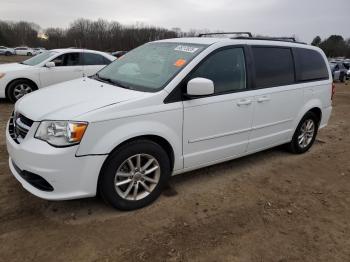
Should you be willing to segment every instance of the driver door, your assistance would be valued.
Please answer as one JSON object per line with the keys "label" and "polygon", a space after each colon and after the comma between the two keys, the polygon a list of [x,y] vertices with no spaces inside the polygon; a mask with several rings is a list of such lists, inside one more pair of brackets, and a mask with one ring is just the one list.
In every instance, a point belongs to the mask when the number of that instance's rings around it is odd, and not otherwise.
{"label": "driver door", "polygon": [[230,47],[216,52],[208,57],[190,76],[188,80],[199,77],[210,79],[214,82],[214,94],[209,96],[197,97],[184,101],[183,147],[184,163],[185,168],[190,168],[204,166],[215,162],[219,162],[243,154],[247,149],[252,122],[254,102],[253,91],[248,89],[245,62],[244,49],[239,47]]}
{"label": "driver door", "polygon": [[41,68],[40,75],[40,79],[42,87],[44,87],[62,82],[71,80],[83,77],[84,73],[83,68],[81,53],[77,52],[72,52],[74,53],[69,53],[63,54],[50,61],[55,63],[55,66],[50,68],[45,67],[45,66]]}

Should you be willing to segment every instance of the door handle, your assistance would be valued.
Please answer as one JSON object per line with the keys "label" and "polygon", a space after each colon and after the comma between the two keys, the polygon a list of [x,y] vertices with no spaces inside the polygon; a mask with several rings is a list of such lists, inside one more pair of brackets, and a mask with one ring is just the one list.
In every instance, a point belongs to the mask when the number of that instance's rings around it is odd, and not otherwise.
{"label": "door handle", "polygon": [[249,99],[243,99],[238,102],[237,103],[238,106],[247,105],[249,105],[253,102]]}
{"label": "door handle", "polygon": [[257,100],[257,102],[261,103],[264,102],[268,101],[271,99],[269,97],[265,96],[261,97],[260,96]]}

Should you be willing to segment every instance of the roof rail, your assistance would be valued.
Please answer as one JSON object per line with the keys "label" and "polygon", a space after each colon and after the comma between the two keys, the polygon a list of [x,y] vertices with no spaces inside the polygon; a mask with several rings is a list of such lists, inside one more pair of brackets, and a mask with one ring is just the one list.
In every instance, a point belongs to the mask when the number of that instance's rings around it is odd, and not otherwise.
{"label": "roof rail", "polygon": [[198,37],[208,36],[213,35],[225,35],[229,34],[242,35],[248,35],[248,37],[253,37],[252,34],[253,33],[247,32],[218,32],[216,33],[203,33],[198,35]]}
{"label": "roof rail", "polygon": [[307,43],[296,41],[297,40],[293,37],[252,37],[236,36],[238,37],[233,37],[230,39],[238,39],[255,40],[264,40],[275,41],[288,42],[292,42],[301,44],[305,44]]}

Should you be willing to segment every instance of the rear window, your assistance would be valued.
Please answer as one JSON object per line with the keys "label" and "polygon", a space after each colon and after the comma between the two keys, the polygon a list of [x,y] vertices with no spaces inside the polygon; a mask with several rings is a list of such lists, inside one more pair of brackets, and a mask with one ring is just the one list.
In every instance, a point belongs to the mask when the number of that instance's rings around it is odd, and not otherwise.
{"label": "rear window", "polygon": [[292,53],[290,48],[270,47],[257,47],[252,48],[255,64],[256,80],[256,88],[265,88],[293,84],[295,81],[294,65]]}
{"label": "rear window", "polygon": [[303,81],[311,81],[329,79],[329,76],[326,64],[323,58],[319,52],[309,49],[297,48],[295,49],[296,59],[296,64],[299,71],[299,75],[298,80]]}

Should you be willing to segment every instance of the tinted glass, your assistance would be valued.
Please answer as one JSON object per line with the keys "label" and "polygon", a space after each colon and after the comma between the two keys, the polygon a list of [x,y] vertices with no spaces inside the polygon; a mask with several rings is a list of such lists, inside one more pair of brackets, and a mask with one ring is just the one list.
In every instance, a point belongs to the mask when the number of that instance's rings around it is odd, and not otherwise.
{"label": "tinted glass", "polygon": [[81,65],[80,58],[80,54],[78,53],[68,53],[59,56],[52,60],[52,62],[55,62],[55,66],[76,66]]}
{"label": "tinted glass", "polygon": [[216,94],[241,90],[246,88],[246,79],[245,64],[244,53],[242,48],[233,48],[219,51],[208,57],[191,75],[190,79],[198,77],[206,78],[211,80],[214,82],[215,92]]}
{"label": "tinted glass", "polygon": [[293,84],[295,81],[294,64],[291,49],[287,48],[271,47],[252,47],[255,62],[256,80],[256,88],[265,88],[286,85]]}
{"label": "tinted glass", "polygon": [[300,79],[298,80],[305,81],[310,81],[315,80],[328,79],[329,77],[328,72],[325,61],[324,60],[320,53],[314,50],[298,48],[294,50],[296,50],[297,64],[297,66],[300,72]]}
{"label": "tinted glass", "polygon": [[97,79],[103,80],[103,79],[122,87],[140,91],[153,92],[160,90],[197,55],[206,47],[206,45],[179,43],[154,42],[143,45],[129,52],[98,72]]}
{"label": "tinted glass", "polygon": [[84,65],[104,65],[108,64],[103,56],[98,54],[90,53],[85,53],[83,54],[84,58]]}

